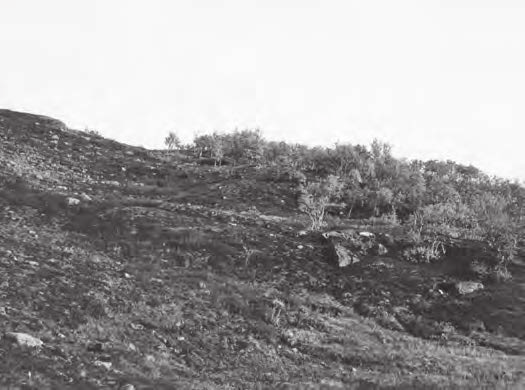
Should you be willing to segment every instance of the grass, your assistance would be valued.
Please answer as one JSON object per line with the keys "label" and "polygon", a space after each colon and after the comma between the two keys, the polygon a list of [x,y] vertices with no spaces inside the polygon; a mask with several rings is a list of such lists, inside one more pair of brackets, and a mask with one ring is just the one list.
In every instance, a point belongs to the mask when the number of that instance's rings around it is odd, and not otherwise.
{"label": "grass", "polygon": [[[0,388],[78,389],[115,388],[129,382],[139,389],[297,389],[524,388],[524,302],[521,295],[525,273],[517,264],[512,270],[513,278],[504,284],[487,285],[481,294],[467,298],[433,295],[432,286],[446,278],[445,265],[412,265],[398,259],[394,250],[384,257],[364,256],[360,263],[341,270],[328,260],[324,241],[316,233],[298,234],[309,222],[295,211],[293,183],[282,178],[275,183],[249,166],[230,176],[228,167],[216,168],[172,160],[97,137],[89,141],[74,133],[60,133],[62,141],[56,150],[46,149],[51,126],[33,131],[26,126],[32,119],[9,116],[10,137],[0,137],[0,221],[0,328],[28,333],[45,341],[41,350],[26,349],[0,337]],[[40,172],[53,172],[40,180],[28,174],[17,180],[18,169],[6,162],[21,151],[31,152],[31,165]],[[350,228],[397,234],[395,227],[328,217],[328,227],[336,229]],[[65,198],[86,193],[93,199],[68,208]],[[95,165],[88,159],[66,159],[73,147],[98,160]],[[103,183],[118,180],[118,187]],[[23,144],[22,139],[37,140]]]}

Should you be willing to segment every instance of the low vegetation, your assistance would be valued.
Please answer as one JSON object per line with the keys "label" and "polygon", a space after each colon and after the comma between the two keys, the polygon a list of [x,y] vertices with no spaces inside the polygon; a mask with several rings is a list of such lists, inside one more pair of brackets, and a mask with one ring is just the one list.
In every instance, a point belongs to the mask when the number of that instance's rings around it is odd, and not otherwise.
{"label": "low vegetation", "polygon": [[[340,144],[328,149],[266,141],[257,129],[198,136],[191,145],[182,145],[174,132],[165,139],[167,150],[148,150],[108,140],[98,134],[68,129],[59,121],[35,115],[0,110],[0,328],[0,388],[29,389],[300,389],[416,389],[523,388],[525,384],[525,267],[522,260],[523,188],[518,183],[487,176],[478,170],[448,161],[409,161],[393,157],[390,146],[377,141],[368,146]],[[350,250],[351,263],[343,267],[333,257]]]}

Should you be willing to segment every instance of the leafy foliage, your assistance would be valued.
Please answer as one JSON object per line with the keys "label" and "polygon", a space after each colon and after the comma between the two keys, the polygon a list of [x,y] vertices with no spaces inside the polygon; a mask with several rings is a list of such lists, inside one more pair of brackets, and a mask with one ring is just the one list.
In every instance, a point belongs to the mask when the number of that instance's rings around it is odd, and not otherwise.
{"label": "leafy foliage", "polygon": [[332,175],[320,181],[321,182],[310,183],[303,189],[299,199],[299,209],[305,213],[310,217],[312,230],[318,230],[322,227],[326,208],[330,201],[339,196],[342,186],[337,176]]}
{"label": "leafy foliage", "polygon": [[337,143],[334,147],[308,147],[304,145],[264,140],[259,130],[244,130],[226,134],[201,135],[195,138],[192,150],[195,155],[212,158],[218,166],[225,158],[236,164],[247,163],[265,166],[268,179],[292,182],[298,189],[298,208],[310,216],[312,229],[322,228],[328,204],[335,202],[339,205],[345,205],[345,213],[347,218],[382,218],[396,224],[402,223],[411,241],[411,248],[406,248],[405,257],[413,261],[432,261],[444,257],[449,240],[468,238],[487,244],[495,253],[495,263],[503,272],[516,253],[517,239],[525,207],[525,188],[517,183],[486,175],[475,167],[458,164],[452,161],[431,160],[427,161],[394,158],[391,145],[375,139],[370,146]]}
{"label": "leafy foliage", "polygon": [[171,150],[173,149],[177,149],[181,147],[181,142],[178,136],[174,132],[170,132],[164,141],[165,145]]}

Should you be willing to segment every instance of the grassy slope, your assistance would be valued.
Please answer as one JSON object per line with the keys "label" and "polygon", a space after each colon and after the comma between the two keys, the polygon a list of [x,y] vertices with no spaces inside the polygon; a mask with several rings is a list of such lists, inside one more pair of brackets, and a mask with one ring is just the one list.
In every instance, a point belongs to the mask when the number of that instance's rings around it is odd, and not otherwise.
{"label": "grassy slope", "polygon": [[[185,388],[206,389],[300,388],[520,388],[525,386],[524,270],[516,269],[514,281],[504,286],[494,286],[470,298],[437,297],[428,290],[443,277],[442,270],[405,264],[393,257],[369,258],[349,270],[339,270],[329,261],[323,244],[315,235],[297,237],[298,228],[307,221],[297,214],[292,183],[268,181],[256,168],[243,168],[234,174],[185,162],[166,162],[161,153],[128,146],[87,134],[59,130],[60,123],[40,117],[0,111],[0,325],[3,330],[29,333],[45,342],[41,350],[22,349],[3,337],[0,341],[0,385],[30,388],[116,388],[125,381],[140,389]],[[68,208],[66,197],[80,198],[83,193],[91,198]],[[52,134],[59,136],[55,146]]]}

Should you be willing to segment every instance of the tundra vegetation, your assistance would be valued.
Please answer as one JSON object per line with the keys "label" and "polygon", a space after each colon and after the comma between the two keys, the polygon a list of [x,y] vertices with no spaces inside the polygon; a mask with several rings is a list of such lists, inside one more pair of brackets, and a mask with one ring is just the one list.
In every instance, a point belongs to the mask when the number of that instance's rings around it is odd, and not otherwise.
{"label": "tundra vegetation", "polygon": [[[325,226],[325,217],[328,205],[335,205],[341,219],[381,220],[402,225],[408,238],[403,254],[408,261],[419,262],[438,261],[446,255],[448,247],[461,245],[461,239],[477,241],[493,254],[486,265],[494,275],[509,276],[507,268],[517,253],[519,233],[523,227],[522,220],[524,213],[525,188],[515,181],[488,175],[471,165],[467,166],[450,161],[421,161],[393,157],[391,145],[375,139],[369,146],[346,144],[337,144],[333,147],[310,147],[265,140],[259,130],[246,130],[225,134],[216,133],[196,137],[193,145],[187,146],[187,151],[197,157],[210,157],[219,165],[224,162],[228,164],[253,164],[278,178],[284,175],[297,180],[297,199],[299,209],[310,217],[310,229],[318,230]],[[474,255],[471,261],[479,261]]]}
{"label": "tundra vegetation", "polygon": [[259,129],[197,135],[191,144],[181,144],[176,133],[167,134],[165,150],[151,150],[122,144],[93,133],[69,129],[57,119],[0,109],[0,373],[0,388],[39,389],[297,389],[301,388],[352,389],[434,389],[525,388],[525,266],[522,261],[524,189],[518,183],[487,175],[478,169],[449,161],[411,161],[393,156],[391,146],[376,140],[370,145],[337,144],[332,147],[313,147],[265,140]]}

